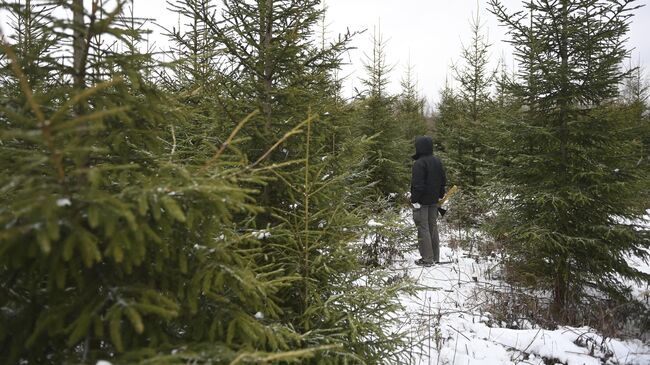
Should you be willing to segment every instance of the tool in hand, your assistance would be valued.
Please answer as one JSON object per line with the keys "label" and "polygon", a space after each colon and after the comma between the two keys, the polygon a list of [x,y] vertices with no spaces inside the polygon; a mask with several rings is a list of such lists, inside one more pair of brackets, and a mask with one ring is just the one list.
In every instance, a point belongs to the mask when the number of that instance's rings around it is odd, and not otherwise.
{"label": "tool in hand", "polygon": [[449,189],[442,199],[439,200],[437,204],[438,208],[438,211],[441,217],[442,217],[446,214],[447,210],[442,208],[442,205],[447,201],[455,194],[457,193],[459,189],[455,184],[453,187]]}

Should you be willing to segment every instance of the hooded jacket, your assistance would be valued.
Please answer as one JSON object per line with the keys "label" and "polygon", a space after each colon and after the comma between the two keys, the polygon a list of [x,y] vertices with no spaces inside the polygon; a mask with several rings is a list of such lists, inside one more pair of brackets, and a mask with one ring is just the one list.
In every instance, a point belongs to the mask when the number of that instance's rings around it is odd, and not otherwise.
{"label": "hooded jacket", "polygon": [[416,153],[412,157],[415,161],[412,168],[411,191],[411,202],[423,205],[434,205],[444,196],[446,185],[446,177],[444,169],[441,162],[437,157],[433,156],[433,142],[431,138],[426,136],[416,137],[415,144]]}

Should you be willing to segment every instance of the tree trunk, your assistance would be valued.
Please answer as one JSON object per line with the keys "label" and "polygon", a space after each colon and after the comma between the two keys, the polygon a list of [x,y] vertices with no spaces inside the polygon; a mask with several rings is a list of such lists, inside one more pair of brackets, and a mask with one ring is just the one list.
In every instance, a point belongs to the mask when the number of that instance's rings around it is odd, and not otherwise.
{"label": "tree trunk", "polygon": [[84,12],[83,0],[73,0],[72,4],[74,29],[73,34],[73,59],[74,81],[74,86],[78,91],[84,87],[84,67],[83,63],[85,49]]}
{"label": "tree trunk", "polygon": [[[268,144],[273,140],[272,125],[272,118],[273,66],[271,50],[273,32],[273,12],[274,0],[265,0],[263,6],[259,9],[260,15],[260,34],[261,54],[263,61],[263,78],[260,80],[262,85],[261,109],[264,120],[264,124],[262,133],[264,142]],[[262,189],[260,198],[262,206],[271,207],[271,186],[267,184]],[[271,218],[270,212],[257,215],[257,220],[258,225],[264,226],[270,222]]]}
{"label": "tree trunk", "polygon": [[568,262],[566,258],[561,258],[556,265],[556,274],[553,295],[553,303],[551,309],[551,314],[556,321],[564,321],[565,319],[568,290]]}
{"label": "tree trunk", "polygon": [[[559,110],[558,116],[560,147],[560,161],[563,186],[569,186],[570,181],[568,167],[568,132],[569,104],[568,95],[569,91],[568,48],[568,36],[567,32],[568,14],[568,0],[562,0],[562,14],[559,45],[561,62],[559,73],[560,78],[558,106]],[[564,313],[568,288],[568,278],[569,274],[568,269],[567,259],[564,254],[558,261],[555,274],[556,276],[554,292],[554,315],[560,316]],[[562,211],[558,211],[558,228],[564,234],[569,234],[567,223],[569,221],[568,212]]]}
{"label": "tree trunk", "polygon": [[273,67],[271,57],[271,47],[273,24],[273,0],[265,0],[264,7],[261,12],[262,16],[263,34],[262,34],[263,54],[263,71],[264,77],[262,81],[264,90],[263,101],[263,113],[265,117],[265,128],[264,132],[267,138],[271,137],[271,118],[272,110],[271,106],[272,100],[272,75]]}

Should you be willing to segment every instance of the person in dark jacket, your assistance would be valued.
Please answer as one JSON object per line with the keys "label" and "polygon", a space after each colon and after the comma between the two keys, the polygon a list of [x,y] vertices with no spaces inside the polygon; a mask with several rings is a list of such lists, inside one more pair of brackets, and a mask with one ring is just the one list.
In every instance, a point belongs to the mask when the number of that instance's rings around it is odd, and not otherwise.
{"label": "person in dark jacket", "polygon": [[420,136],[415,139],[415,148],[416,152],[412,157],[415,161],[412,168],[411,191],[411,202],[413,206],[413,218],[417,228],[419,250],[421,257],[415,264],[426,266],[439,262],[439,236],[437,226],[438,207],[437,202],[444,197],[446,184],[446,175],[442,164],[439,158],[433,156],[433,140],[427,136]]}

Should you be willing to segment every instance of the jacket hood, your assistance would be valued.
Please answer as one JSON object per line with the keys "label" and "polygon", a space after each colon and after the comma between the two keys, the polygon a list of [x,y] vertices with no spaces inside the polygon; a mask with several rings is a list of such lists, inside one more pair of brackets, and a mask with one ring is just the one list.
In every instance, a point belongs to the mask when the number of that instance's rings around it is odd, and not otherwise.
{"label": "jacket hood", "polygon": [[427,136],[418,136],[415,141],[415,147],[416,153],[411,157],[415,160],[422,156],[433,155],[433,142],[431,138]]}

